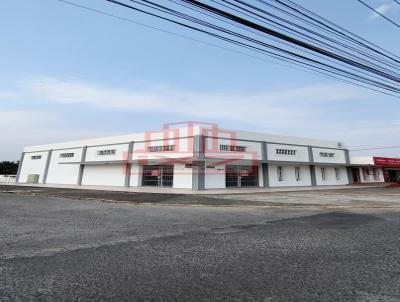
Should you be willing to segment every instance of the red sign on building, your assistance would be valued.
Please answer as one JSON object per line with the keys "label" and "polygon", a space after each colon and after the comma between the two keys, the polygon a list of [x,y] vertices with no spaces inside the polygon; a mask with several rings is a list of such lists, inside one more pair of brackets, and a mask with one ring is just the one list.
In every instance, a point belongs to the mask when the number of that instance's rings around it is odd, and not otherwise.
{"label": "red sign on building", "polygon": [[374,163],[374,165],[384,167],[399,167],[400,169],[400,158],[396,158],[378,157],[373,157]]}

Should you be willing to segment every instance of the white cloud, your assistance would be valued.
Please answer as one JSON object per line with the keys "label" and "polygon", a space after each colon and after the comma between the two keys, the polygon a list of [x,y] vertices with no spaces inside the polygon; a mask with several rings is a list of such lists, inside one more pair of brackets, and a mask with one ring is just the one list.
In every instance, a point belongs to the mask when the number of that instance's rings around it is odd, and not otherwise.
{"label": "white cloud", "polygon": [[[393,12],[397,10],[397,8],[394,3],[384,3],[375,8],[376,11],[383,15],[385,15],[391,12]],[[370,19],[375,19],[382,16],[378,15],[380,14],[374,12],[370,15]]]}
{"label": "white cloud", "polygon": [[[368,95],[364,90],[346,85],[313,85],[299,88],[247,93],[239,93],[231,91],[210,92],[185,91],[167,86],[155,85],[151,88],[147,85],[133,85],[129,88],[120,88],[101,86],[77,80],[62,80],[51,78],[45,78],[34,82],[26,83],[18,90],[0,94],[0,104],[2,100],[8,104],[12,100],[24,100],[38,104],[59,104],[63,106],[79,106],[80,110],[106,109],[114,111],[116,115],[127,111],[143,113],[149,116],[167,114],[183,120],[192,119],[222,121],[231,121],[231,124],[241,123],[254,126],[247,127],[261,131],[286,132],[287,134],[345,141],[352,147],[394,144],[393,139],[400,131],[400,121],[394,121],[390,124],[378,125],[368,120],[364,124],[358,120],[356,129],[351,118],[347,123],[338,116],[331,118],[329,109],[330,105],[347,101],[356,101],[365,100]],[[40,111],[18,110],[0,110],[0,136],[8,149],[7,157],[9,158],[20,151],[24,145],[76,139],[87,137],[117,134],[118,129],[113,129],[108,133],[92,128],[88,130],[70,131],[63,130],[56,120],[65,116],[53,116],[49,113]]]}
{"label": "white cloud", "polygon": [[78,131],[62,130],[57,126],[57,117],[37,111],[21,110],[4,110],[0,112],[0,137],[1,141],[0,156],[0,161],[5,160],[18,160],[24,146],[46,143],[87,138],[99,136],[117,134],[101,132],[95,129],[82,129]]}
{"label": "white cloud", "polygon": [[25,85],[20,92],[20,97],[41,102],[47,102],[65,105],[81,105],[104,109],[140,112],[169,113],[192,118],[215,119],[228,119],[251,124],[274,125],[282,121],[282,117],[285,117],[286,123],[297,123],[301,121],[305,122],[318,112],[313,103],[349,100],[364,95],[364,90],[343,85],[317,85],[291,89],[283,89],[279,91],[257,92],[244,94],[229,91],[215,92],[201,92],[185,91],[158,85],[154,89],[139,87],[135,84],[133,88],[115,88],[100,86],[75,80],[62,80],[46,78]]}

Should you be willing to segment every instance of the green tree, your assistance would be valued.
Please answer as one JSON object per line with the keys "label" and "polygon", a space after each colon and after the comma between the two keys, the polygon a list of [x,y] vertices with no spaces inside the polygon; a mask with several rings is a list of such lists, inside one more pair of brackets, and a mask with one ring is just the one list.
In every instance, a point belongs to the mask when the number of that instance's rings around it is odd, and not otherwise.
{"label": "green tree", "polygon": [[0,161],[0,175],[16,175],[18,170],[19,162],[2,161],[1,163]]}

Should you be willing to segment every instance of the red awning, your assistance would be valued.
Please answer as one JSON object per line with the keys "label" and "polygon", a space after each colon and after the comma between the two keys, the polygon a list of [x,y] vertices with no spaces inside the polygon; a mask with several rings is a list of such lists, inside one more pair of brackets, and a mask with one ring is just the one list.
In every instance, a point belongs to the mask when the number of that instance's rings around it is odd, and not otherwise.
{"label": "red awning", "polygon": [[378,157],[373,157],[374,163],[374,165],[384,167],[393,167],[400,168],[400,158],[396,158]]}

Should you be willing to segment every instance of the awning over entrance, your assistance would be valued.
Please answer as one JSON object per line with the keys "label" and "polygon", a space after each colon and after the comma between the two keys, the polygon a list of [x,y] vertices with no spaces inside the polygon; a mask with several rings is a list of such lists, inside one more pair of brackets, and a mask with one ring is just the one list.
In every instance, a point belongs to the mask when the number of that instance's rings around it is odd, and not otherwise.
{"label": "awning over entrance", "polygon": [[375,167],[376,166],[385,167],[400,168],[400,158],[396,158],[380,157],[373,157]]}

